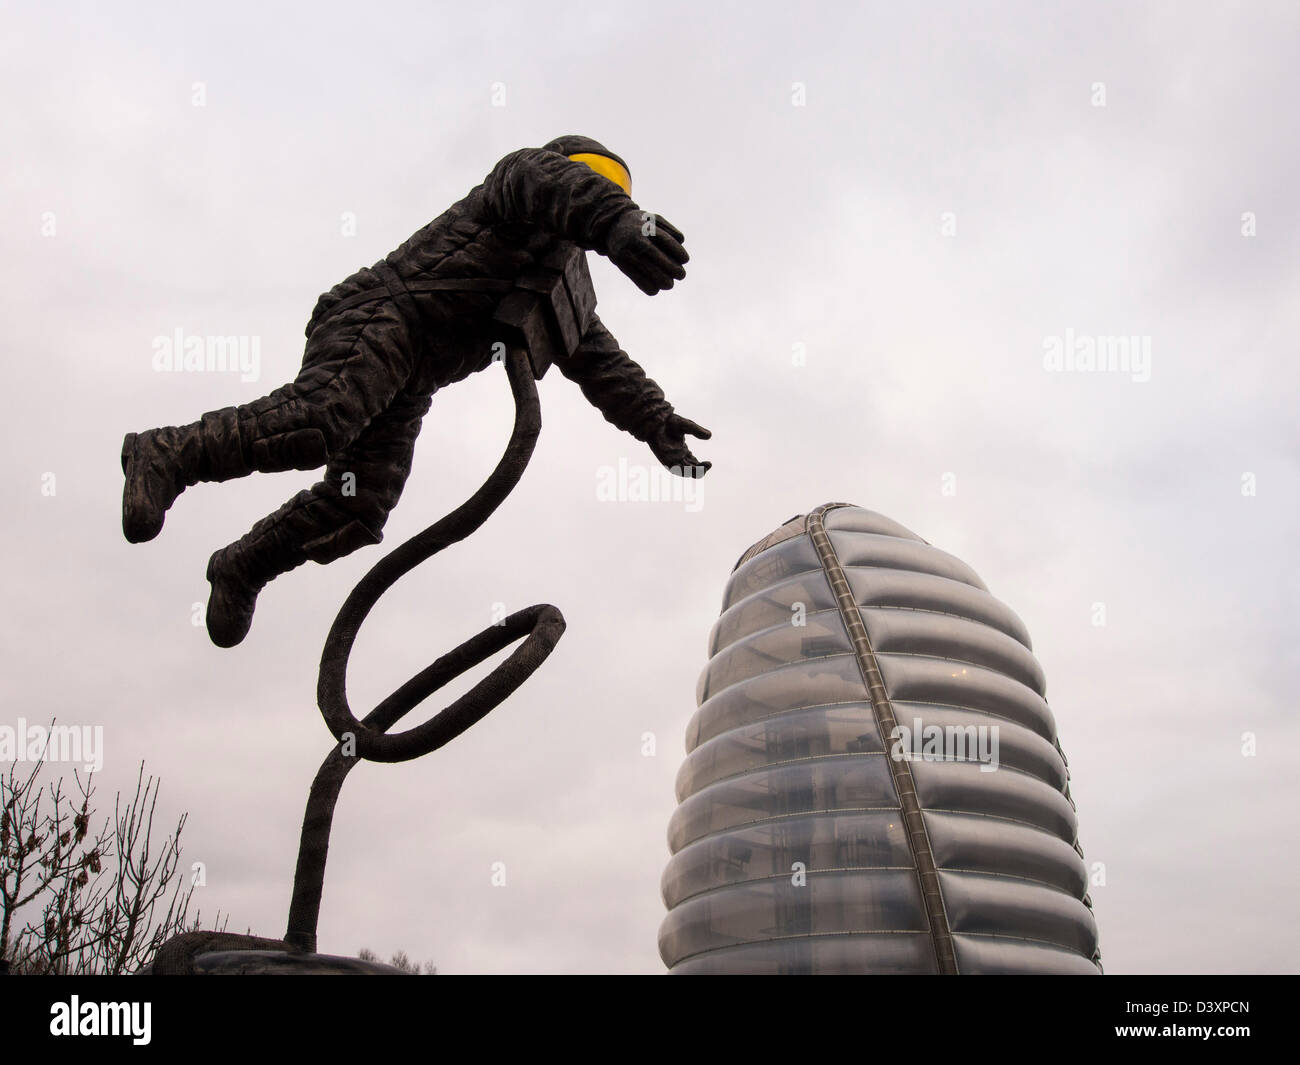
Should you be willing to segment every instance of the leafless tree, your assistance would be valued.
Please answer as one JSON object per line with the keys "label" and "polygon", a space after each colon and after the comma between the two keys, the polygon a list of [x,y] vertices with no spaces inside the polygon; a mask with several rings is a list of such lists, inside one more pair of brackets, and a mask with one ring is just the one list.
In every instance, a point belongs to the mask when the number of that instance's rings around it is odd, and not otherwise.
{"label": "leafless tree", "polygon": [[29,771],[20,772],[17,760],[0,777],[0,968],[13,973],[58,974],[118,974],[135,972],[150,960],[160,944],[173,934],[199,927],[199,916],[187,924],[193,886],[180,874],[180,837],[187,817],[182,814],[173,832],[156,845],[152,838],[159,783],[140,766],[134,795],[125,802],[121,793],[115,798],[114,815],[97,830],[92,827],[94,786],[91,773],[84,778],[74,770],[75,795],[61,778],[43,786],[40,779],[46,763],[43,755]]}
{"label": "leafless tree", "polygon": [[[423,966],[410,960],[405,951],[399,950],[390,957],[388,964],[407,973],[417,975],[437,975],[437,967],[431,962],[425,962]],[[375,952],[367,948],[362,948],[358,955],[361,960],[374,962],[380,960]]]}

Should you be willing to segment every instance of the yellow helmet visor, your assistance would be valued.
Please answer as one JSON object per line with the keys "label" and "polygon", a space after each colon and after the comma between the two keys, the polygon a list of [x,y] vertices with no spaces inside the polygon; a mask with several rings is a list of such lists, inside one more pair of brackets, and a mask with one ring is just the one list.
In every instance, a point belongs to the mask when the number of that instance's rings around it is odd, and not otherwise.
{"label": "yellow helmet visor", "polygon": [[613,182],[621,188],[627,195],[631,196],[631,182],[630,175],[624,166],[616,161],[605,156],[593,153],[579,153],[567,157],[571,160],[582,163]]}

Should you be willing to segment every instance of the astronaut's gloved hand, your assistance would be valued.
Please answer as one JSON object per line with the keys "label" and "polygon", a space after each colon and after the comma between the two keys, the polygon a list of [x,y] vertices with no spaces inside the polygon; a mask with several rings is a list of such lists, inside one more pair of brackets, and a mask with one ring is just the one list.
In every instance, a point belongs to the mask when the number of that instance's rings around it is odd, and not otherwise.
{"label": "astronaut's gloved hand", "polygon": [[682,416],[672,413],[654,428],[646,442],[662,465],[677,475],[690,478],[702,478],[711,467],[711,462],[702,462],[694,456],[687,446],[685,440],[686,433],[704,440],[711,438],[711,431]]}
{"label": "astronaut's gloved hand", "polygon": [[674,281],[685,278],[684,264],[689,261],[689,256],[682,245],[684,237],[681,231],[662,218],[633,207],[617,217],[605,238],[606,254],[615,265],[646,294],[653,295],[659,291],[672,288]]}

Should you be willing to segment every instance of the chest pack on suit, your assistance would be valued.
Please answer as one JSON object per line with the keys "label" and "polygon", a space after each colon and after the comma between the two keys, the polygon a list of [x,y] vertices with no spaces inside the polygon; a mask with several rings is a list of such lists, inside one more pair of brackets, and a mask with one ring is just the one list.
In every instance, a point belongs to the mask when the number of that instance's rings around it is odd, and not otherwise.
{"label": "chest pack on suit", "polygon": [[505,327],[508,341],[523,346],[527,351],[535,378],[541,379],[553,362],[573,356],[592,321],[597,300],[584,251],[574,244],[564,243],[558,245],[536,265],[521,272],[510,291],[503,297],[493,317],[493,321]]}

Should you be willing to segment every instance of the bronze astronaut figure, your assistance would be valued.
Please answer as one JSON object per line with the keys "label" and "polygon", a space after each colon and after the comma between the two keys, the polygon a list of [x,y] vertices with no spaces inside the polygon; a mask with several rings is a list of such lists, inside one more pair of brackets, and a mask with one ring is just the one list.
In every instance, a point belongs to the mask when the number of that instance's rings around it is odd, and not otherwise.
{"label": "bronze astronaut figure", "polygon": [[616,427],[647,443],[662,465],[683,476],[701,476],[710,468],[690,452],[684,437],[710,438],[710,432],[680,415],[598,319],[585,251],[603,253],[648,295],[670,287],[685,276],[683,234],[668,222],[642,211],[630,197],[630,175],[624,161],[590,137],[568,136],[505,156],[479,186],[372,267],[362,269],[321,296],[306,327],[307,345],[297,379],[250,403],[209,412],[190,425],[127,434],[122,448],[124,533],[131,542],[149,541],[161,531],[166,511],[185,488],[201,481],[224,481],[260,472],[325,468],[324,478],[257,523],[242,538],[212,554],[206,573],[211,586],[206,623],[213,643],[227,648],[241,642],[250,627],[258,593],[270,580],[310,560],[325,564],[382,539],[382,528],[409,475],[416,438],[434,392],[490,365],[508,345],[526,347],[536,377],[554,363]]}

